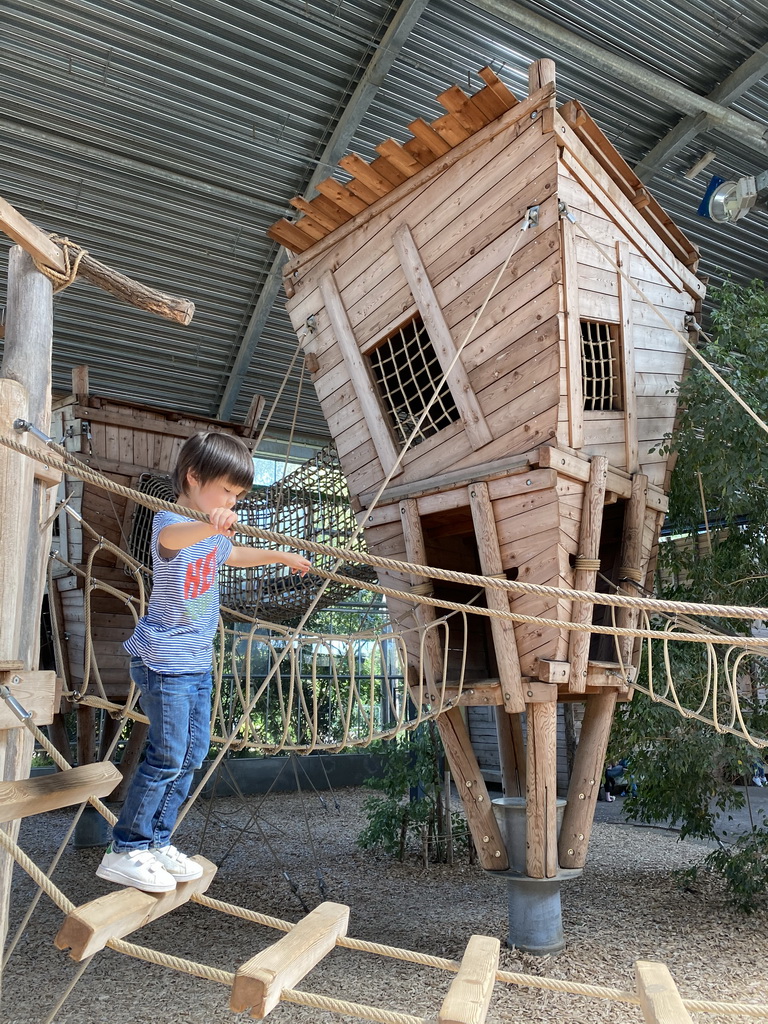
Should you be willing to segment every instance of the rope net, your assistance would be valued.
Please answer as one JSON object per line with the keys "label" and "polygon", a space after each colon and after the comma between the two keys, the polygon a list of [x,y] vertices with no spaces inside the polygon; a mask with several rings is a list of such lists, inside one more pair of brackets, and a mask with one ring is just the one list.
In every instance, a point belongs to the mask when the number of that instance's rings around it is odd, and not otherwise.
{"label": "rope net", "polygon": [[[357,525],[350,504],[349,494],[335,447],[331,444],[271,486],[258,488],[237,506],[239,522],[244,526],[287,534],[320,544],[366,551],[364,538],[355,534]],[[221,602],[231,610],[280,624],[296,622],[311,606],[318,610],[340,603],[354,591],[352,585],[334,582],[317,598],[323,580],[313,573],[299,579],[283,564],[272,564],[249,570],[221,567],[220,576]],[[139,504],[134,515],[129,545],[130,552],[137,561],[149,566],[153,511]],[[141,477],[138,490],[149,497],[173,503],[175,497],[169,475],[146,475]],[[372,567],[345,561],[341,567],[343,574],[355,580],[373,581],[377,575]],[[313,559],[317,569],[331,569],[337,561],[331,556],[320,554]],[[257,537],[244,536],[241,540],[247,544],[258,545]]]}

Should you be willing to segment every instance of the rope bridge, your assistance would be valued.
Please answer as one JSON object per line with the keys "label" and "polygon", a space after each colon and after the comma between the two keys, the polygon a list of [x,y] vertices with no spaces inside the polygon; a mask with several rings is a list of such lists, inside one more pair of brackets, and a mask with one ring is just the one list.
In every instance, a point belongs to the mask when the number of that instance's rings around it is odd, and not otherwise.
{"label": "rope bridge", "polygon": [[[336,594],[362,590],[440,609],[441,617],[414,630],[422,656],[417,667],[407,667],[405,640],[407,633],[392,624],[372,632],[331,637],[305,628],[291,629],[257,614],[225,586],[223,613],[219,634],[213,738],[226,746],[248,746],[270,752],[328,750],[361,747],[412,728],[457,704],[473,683],[463,675],[468,638],[467,616],[472,615],[606,635],[615,639],[617,683],[644,690],[652,699],[723,732],[736,735],[760,750],[768,745],[768,738],[751,731],[744,702],[766,689],[768,638],[751,636],[753,621],[768,620],[768,609],[674,601],[557,588],[409,563],[376,555],[359,548],[341,548],[310,538],[284,534],[246,521],[237,530],[249,540],[310,551],[317,561],[308,577],[311,589],[325,600],[328,583],[337,587]],[[108,701],[100,683],[89,630],[91,594],[100,590],[120,597],[138,618],[144,611],[148,568],[83,524],[97,542],[84,571],[67,562],[68,571],[86,578],[86,651],[84,685],[70,696],[121,713],[134,714]],[[523,593],[608,606],[612,625],[554,619],[445,600],[419,592],[423,587],[397,591],[361,578],[377,568],[471,586],[479,592],[491,588],[505,590],[510,597]],[[148,511],[168,508],[205,522],[206,517],[164,498],[125,487],[85,466],[63,449],[33,449],[12,438],[0,437],[0,443],[40,462],[129,498]],[[139,584],[138,599],[98,580],[91,570],[96,550],[108,548]],[[682,688],[675,680],[673,652],[682,644],[695,644],[705,651],[699,682]],[[620,637],[635,637],[643,643],[647,682],[637,678],[621,654]],[[438,632],[443,652],[453,651],[452,672],[445,656],[435,679],[427,679],[425,651],[430,630]],[[616,626],[616,608],[632,608],[640,614],[637,627]],[[713,619],[741,619],[728,630],[711,626]],[[245,584],[255,605],[261,600],[258,584]],[[87,693],[93,665],[98,697]],[[267,499],[260,495],[252,507],[260,514]],[[293,611],[303,607],[305,619],[312,604],[300,602]],[[354,574],[339,573],[338,566],[352,566]],[[282,488],[289,496],[282,508],[293,507],[289,488]],[[228,689],[224,677],[233,676]]]}
{"label": "rope bridge", "polygon": [[[647,999],[643,975],[664,965],[637,962],[638,990],[634,991],[498,969],[498,942],[474,935],[461,962],[415,951],[346,936],[347,907],[326,902],[295,924],[196,891],[201,881],[179,884],[177,900],[163,908],[161,898],[133,890],[122,890],[78,908],[51,879],[56,859],[48,873],[43,872],[11,837],[0,827],[0,845],[32,879],[40,893],[45,893],[66,917],[56,941],[59,948],[71,948],[71,956],[82,966],[45,1020],[51,1022],[98,951],[106,947],[137,959],[231,988],[230,1008],[236,1012],[253,1008],[252,1016],[262,1018],[279,1002],[290,1002],[381,1024],[429,1024],[432,1019],[297,989],[293,986],[336,947],[381,956],[451,973],[456,976],[442,1007],[452,998],[459,1000],[466,1015],[478,997],[478,989],[485,989],[489,999],[495,982],[640,1006]],[[236,918],[292,935],[290,946],[278,941],[233,973],[125,940],[124,936],[138,929],[135,909],[110,916],[104,912],[108,901],[125,904],[142,900],[150,908],[144,924],[188,901]],[[745,1019],[768,1019],[768,1004],[681,998],[670,978],[670,994],[687,1011]],[[30,718],[23,723],[64,772],[75,772]],[[484,979],[477,978],[478,957],[470,952],[477,941],[496,944],[496,955],[484,959]],[[94,795],[88,801],[111,824],[115,815]],[[208,870],[206,888],[215,873],[215,867],[202,859]],[[99,904],[99,912],[90,923],[90,908]],[[645,981],[658,985],[658,971]],[[18,933],[5,959],[11,955],[18,939]],[[262,990],[264,976],[271,976]]]}

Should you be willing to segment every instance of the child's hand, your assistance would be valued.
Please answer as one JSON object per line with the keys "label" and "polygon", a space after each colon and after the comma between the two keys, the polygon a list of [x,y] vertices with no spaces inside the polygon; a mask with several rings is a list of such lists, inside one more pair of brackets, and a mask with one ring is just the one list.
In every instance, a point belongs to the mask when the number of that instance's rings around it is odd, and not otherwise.
{"label": "child's hand", "polygon": [[311,568],[311,561],[297,552],[286,552],[281,554],[281,560],[294,571],[299,573],[303,577]]}
{"label": "child's hand", "polygon": [[210,525],[214,530],[214,532],[231,538],[235,533],[234,525],[237,521],[236,513],[231,509],[224,507],[220,507],[212,510],[209,514]]}

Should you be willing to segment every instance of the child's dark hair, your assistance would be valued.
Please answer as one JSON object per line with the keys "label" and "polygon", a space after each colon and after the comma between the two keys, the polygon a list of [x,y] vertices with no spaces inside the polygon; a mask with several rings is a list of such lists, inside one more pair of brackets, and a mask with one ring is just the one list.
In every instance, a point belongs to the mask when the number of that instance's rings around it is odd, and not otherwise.
{"label": "child's dark hair", "polygon": [[240,438],[217,432],[202,432],[192,436],[184,443],[171,476],[171,481],[177,496],[184,491],[190,470],[199,482],[203,484],[222,478],[245,491],[250,491],[253,483],[254,469],[251,452]]}

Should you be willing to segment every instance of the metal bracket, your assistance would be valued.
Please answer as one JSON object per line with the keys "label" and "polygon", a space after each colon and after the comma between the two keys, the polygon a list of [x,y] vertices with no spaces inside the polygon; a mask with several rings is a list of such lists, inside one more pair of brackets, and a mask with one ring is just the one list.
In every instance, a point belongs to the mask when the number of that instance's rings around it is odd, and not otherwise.
{"label": "metal bracket", "polygon": [[30,421],[20,418],[13,421],[13,429],[19,432],[28,432],[43,442],[47,445],[53,443],[53,438],[49,436],[40,430],[33,424]]}
{"label": "metal bracket", "polygon": [[540,203],[527,208],[526,216],[522,228],[523,232],[530,227],[538,226],[540,209]]}
{"label": "metal bracket", "polygon": [[[22,722],[32,718],[32,712],[26,710],[16,698],[12,695],[8,686],[4,684],[0,684],[0,698],[4,700],[18,719]],[[16,683],[20,682],[20,676],[13,676],[10,683]]]}
{"label": "metal bracket", "polygon": [[571,223],[576,224],[576,217],[569,209],[566,203],[561,200],[558,204],[558,212],[561,218],[565,218]]}

